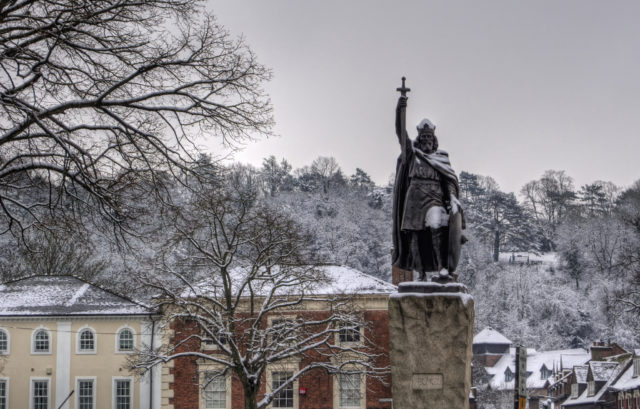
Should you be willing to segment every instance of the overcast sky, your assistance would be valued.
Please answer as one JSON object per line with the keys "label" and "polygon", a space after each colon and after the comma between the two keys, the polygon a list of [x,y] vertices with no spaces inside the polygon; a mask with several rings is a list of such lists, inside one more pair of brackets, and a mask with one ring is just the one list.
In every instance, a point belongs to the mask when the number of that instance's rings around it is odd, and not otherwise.
{"label": "overcast sky", "polygon": [[627,187],[640,176],[640,1],[590,0],[483,1],[269,0],[209,0],[209,8],[234,35],[243,35],[261,63],[273,69],[274,78],[266,87],[273,103],[278,137],[250,144],[235,159],[258,166],[267,155],[286,158],[295,168],[307,165],[317,156],[334,156],[348,176],[358,167],[368,172],[378,184],[385,184],[394,171],[399,148],[394,132],[394,114],[401,77],[405,75],[410,88],[407,118],[409,135],[415,137],[415,126],[424,116],[434,121],[441,148],[448,151],[454,168],[493,177],[503,190],[518,192],[524,183],[539,178],[546,169],[564,170],[576,180],[576,186],[602,179]]}

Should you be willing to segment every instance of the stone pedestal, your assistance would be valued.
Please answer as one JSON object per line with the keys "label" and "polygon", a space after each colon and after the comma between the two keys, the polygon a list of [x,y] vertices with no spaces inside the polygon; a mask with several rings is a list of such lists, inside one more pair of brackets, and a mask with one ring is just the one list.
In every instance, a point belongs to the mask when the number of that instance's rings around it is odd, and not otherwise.
{"label": "stone pedestal", "polygon": [[468,409],[471,384],[471,367],[474,313],[474,300],[460,283],[441,284],[430,282],[408,282],[400,284],[398,293],[391,295],[389,304],[392,386],[393,409]]}

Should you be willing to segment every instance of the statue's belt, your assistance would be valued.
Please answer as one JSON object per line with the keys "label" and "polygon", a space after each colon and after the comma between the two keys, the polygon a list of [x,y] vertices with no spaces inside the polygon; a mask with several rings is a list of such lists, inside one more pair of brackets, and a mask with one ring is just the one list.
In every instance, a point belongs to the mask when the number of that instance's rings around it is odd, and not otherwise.
{"label": "statue's belt", "polygon": [[410,184],[432,185],[440,185],[440,181],[439,180],[431,179],[427,179],[415,177],[411,177],[410,180]]}

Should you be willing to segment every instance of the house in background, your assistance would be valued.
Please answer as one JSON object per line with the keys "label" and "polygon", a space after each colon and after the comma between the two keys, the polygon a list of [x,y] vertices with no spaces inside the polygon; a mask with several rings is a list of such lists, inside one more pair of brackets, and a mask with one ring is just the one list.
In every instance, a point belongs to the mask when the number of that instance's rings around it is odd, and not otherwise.
{"label": "house in background", "polygon": [[135,377],[126,370],[126,360],[144,344],[157,346],[160,342],[154,323],[156,316],[153,310],[72,276],[36,276],[0,284],[0,409],[55,409],[59,407],[66,409],[160,409],[160,368],[142,377]]}
{"label": "house in background", "polygon": [[474,336],[472,349],[473,347],[474,364],[478,364],[487,367],[493,367],[502,357],[504,355],[508,353],[512,342],[503,335],[490,327],[487,327]]}
{"label": "house in background", "polygon": [[629,397],[633,398],[635,391],[640,383],[633,375],[634,354],[628,352],[615,343],[609,344],[596,340],[590,348],[591,359],[582,365],[576,365],[569,371],[558,371],[554,376],[554,380],[547,385],[549,398],[545,403],[544,408],[555,409],[565,408],[570,409],[640,409],[633,399],[629,400]]}
{"label": "house in background", "polygon": [[[391,409],[391,380],[388,374],[387,385],[359,374],[342,374],[332,375],[322,371],[315,371],[302,376],[289,387],[280,392],[270,406],[274,408],[297,409],[317,408],[326,409]],[[365,339],[373,339],[380,354],[376,359],[376,367],[389,366],[389,333],[388,300],[390,294],[396,292],[396,286],[351,268],[340,266],[323,266],[323,271],[331,281],[314,295],[350,294],[361,315],[369,324],[367,329],[362,328],[355,332],[348,330],[335,337],[335,342],[353,348],[361,348]],[[213,365],[207,361],[193,357],[182,357],[166,363],[163,373],[163,409],[242,409],[244,404],[242,386],[233,374],[210,382],[206,382]],[[208,354],[221,353],[215,347],[195,339],[182,343],[191,334],[195,334],[198,328],[186,322],[173,321],[170,332],[164,335],[172,346],[181,343],[177,352],[198,351]],[[269,390],[279,387],[280,383],[301,367],[308,365],[311,359],[330,359],[325,357],[309,354],[282,364],[277,364],[265,374],[259,399]],[[326,303],[304,302],[287,314],[297,319],[314,320],[325,318],[331,313]],[[280,312],[268,321],[283,320]]]}
{"label": "house in background", "polygon": [[561,405],[562,408],[580,409],[599,409],[610,408],[611,400],[607,395],[608,389],[614,379],[620,372],[621,364],[615,361],[590,361],[587,365],[575,368],[574,372],[581,375],[572,378],[572,387],[570,396]]}
{"label": "house in background", "polygon": [[[483,365],[486,373],[486,389],[494,394],[505,394],[505,400],[512,399],[515,381],[515,348],[510,347],[511,342],[499,332],[490,328],[486,328],[474,336],[473,350],[474,354],[474,365]],[[564,369],[568,373],[574,365],[585,364],[591,357],[589,352],[584,349],[574,349],[543,351],[527,348],[527,369],[528,409],[535,409],[541,408],[548,397],[547,385],[554,379],[554,374]]]}
{"label": "house in background", "polygon": [[640,350],[636,349],[633,354],[632,358],[628,362],[621,374],[612,384],[610,388],[612,393],[615,397],[616,401],[615,409],[640,409]]}

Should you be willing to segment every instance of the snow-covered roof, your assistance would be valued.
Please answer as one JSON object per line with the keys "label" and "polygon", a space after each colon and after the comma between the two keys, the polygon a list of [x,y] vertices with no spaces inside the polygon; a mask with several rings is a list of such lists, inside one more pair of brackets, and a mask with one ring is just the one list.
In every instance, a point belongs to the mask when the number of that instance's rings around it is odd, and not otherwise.
{"label": "snow-covered roof", "polygon": [[346,266],[322,266],[321,271],[325,273],[328,279],[327,283],[317,287],[314,291],[318,294],[389,294],[397,291],[397,287],[394,285],[381,279]]}
{"label": "snow-covered roof", "polygon": [[590,369],[592,373],[593,380],[597,382],[608,381],[614,371],[619,364],[615,362],[607,362],[593,361],[589,363]]}
{"label": "snow-covered roof", "polygon": [[[606,371],[609,376],[604,385],[598,389],[594,395],[589,396],[589,388],[585,388],[583,392],[578,397],[574,398],[570,397],[562,403],[562,407],[567,407],[579,405],[591,404],[600,401],[602,397],[609,387],[618,376],[623,366],[617,363],[612,363],[606,362],[608,364],[616,365],[612,368],[607,367]],[[590,362],[589,366],[583,368],[593,368],[593,362]],[[606,363],[604,362],[597,362],[600,363]]]}
{"label": "snow-covered roof", "polygon": [[[640,376],[633,377],[634,371],[634,367],[631,359],[627,365],[627,368],[617,380],[613,383],[611,387],[613,390],[620,391],[631,390],[635,389],[640,388]],[[638,352],[638,350],[635,351]]]}
{"label": "snow-covered roof", "polygon": [[582,365],[578,366],[574,366],[574,372],[576,376],[576,382],[579,384],[585,384],[587,383],[587,379],[589,367],[588,365]]}
{"label": "snow-covered roof", "polygon": [[[303,293],[311,295],[337,295],[342,294],[375,295],[391,294],[397,291],[397,286],[383,280],[347,266],[323,265],[291,268],[285,273],[276,266],[269,272],[251,279],[251,283],[254,294],[265,295],[275,286],[279,286],[283,280],[288,281],[288,285],[283,285],[276,291],[276,295],[294,295]],[[191,288],[183,292],[182,296],[186,297],[203,295],[216,297],[220,284],[210,277],[206,277]],[[230,274],[235,291],[239,291],[242,286],[247,282],[248,271],[241,268],[235,268]],[[244,292],[248,291],[245,285]]]}
{"label": "snow-covered roof", "polygon": [[499,332],[489,327],[484,328],[484,329],[474,336],[473,344],[491,344],[506,345],[510,345],[513,343]]}
{"label": "snow-covered roof", "polygon": [[33,316],[62,316],[121,315],[148,315],[154,311],[144,306],[100,288],[73,276],[34,276],[14,281],[0,284],[0,317]]}
{"label": "snow-covered roof", "polygon": [[[527,387],[534,389],[544,388],[546,381],[553,381],[552,376],[542,378],[542,373],[543,365],[548,370],[560,369],[560,365],[565,366],[567,362],[579,362],[583,364],[590,359],[590,354],[585,350],[580,348],[578,349],[552,350],[550,351],[537,351],[534,349],[527,349],[527,373],[529,373],[527,380]],[[508,367],[512,373],[515,373],[515,348],[510,348],[510,353],[503,355],[493,367],[486,368],[487,372],[493,376],[490,381],[491,388],[497,390],[513,389],[514,385],[514,381],[505,382],[505,372]],[[586,367],[585,368],[585,380],[586,378]]]}

